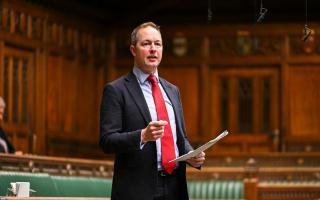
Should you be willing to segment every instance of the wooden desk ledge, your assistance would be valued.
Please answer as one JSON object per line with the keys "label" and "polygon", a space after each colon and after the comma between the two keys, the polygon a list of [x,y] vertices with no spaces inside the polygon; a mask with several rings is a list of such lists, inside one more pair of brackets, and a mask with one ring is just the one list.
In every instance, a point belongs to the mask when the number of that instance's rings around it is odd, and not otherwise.
{"label": "wooden desk ledge", "polygon": [[320,183],[276,183],[260,182],[262,183],[258,183],[258,187],[260,188],[273,189],[307,189],[320,191]]}

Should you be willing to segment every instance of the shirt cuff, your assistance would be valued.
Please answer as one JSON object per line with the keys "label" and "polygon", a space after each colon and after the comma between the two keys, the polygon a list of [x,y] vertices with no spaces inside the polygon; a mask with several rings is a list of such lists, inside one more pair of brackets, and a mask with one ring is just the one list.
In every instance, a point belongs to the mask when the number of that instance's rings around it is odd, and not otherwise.
{"label": "shirt cuff", "polygon": [[140,141],[140,150],[142,150],[146,143],[147,142],[142,143],[144,142]]}

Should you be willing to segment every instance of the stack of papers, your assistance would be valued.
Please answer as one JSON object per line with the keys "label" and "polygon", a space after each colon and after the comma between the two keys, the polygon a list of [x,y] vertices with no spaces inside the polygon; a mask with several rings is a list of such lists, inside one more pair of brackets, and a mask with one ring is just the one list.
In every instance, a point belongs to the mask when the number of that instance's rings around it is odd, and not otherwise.
{"label": "stack of papers", "polygon": [[173,160],[169,161],[170,162],[175,162],[184,161],[188,159],[196,156],[200,153],[211,147],[214,144],[224,137],[228,134],[228,131],[226,130],[223,132],[215,138],[211,140],[205,144],[196,149]]}

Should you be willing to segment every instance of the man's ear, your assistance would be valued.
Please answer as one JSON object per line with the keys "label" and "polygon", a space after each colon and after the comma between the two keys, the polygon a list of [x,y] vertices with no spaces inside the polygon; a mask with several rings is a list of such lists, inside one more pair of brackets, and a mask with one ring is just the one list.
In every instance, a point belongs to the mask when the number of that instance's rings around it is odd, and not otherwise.
{"label": "man's ear", "polygon": [[136,50],[134,45],[130,45],[130,51],[133,56],[136,56]]}

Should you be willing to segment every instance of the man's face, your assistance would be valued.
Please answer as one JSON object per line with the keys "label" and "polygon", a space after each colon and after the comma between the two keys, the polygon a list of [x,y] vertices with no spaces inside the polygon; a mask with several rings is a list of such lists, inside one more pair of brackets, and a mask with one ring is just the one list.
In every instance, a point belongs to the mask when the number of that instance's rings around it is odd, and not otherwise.
{"label": "man's face", "polygon": [[143,71],[150,74],[155,72],[162,59],[162,50],[163,52],[161,33],[160,35],[159,31],[152,27],[148,26],[139,30],[137,34],[137,42],[135,46],[131,45],[130,49],[132,54],[134,57],[134,61],[136,66],[138,67]]}
{"label": "man's face", "polygon": [[3,119],[4,111],[5,110],[4,106],[0,105],[0,121],[4,120]]}

